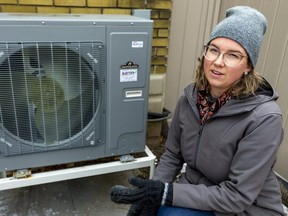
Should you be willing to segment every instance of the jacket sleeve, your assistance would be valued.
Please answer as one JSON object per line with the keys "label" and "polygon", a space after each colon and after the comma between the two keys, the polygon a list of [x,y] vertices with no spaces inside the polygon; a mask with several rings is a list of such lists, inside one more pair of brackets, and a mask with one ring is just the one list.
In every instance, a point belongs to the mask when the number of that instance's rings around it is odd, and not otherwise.
{"label": "jacket sleeve", "polygon": [[167,182],[172,183],[175,179],[175,178],[182,168],[184,162],[181,153],[180,147],[181,127],[179,119],[179,113],[181,109],[181,104],[184,100],[184,95],[182,95],[179,100],[177,104],[169,130],[167,140],[165,144],[165,150],[161,157],[158,165],[157,165],[155,173],[153,177],[154,180],[159,180],[163,182]]}
{"label": "jacket sleeve", "polygon": [[[208,187],[202,184],[197,185],[187,184],[180,184],[174,183],[173,188],[173,205],[178,206],[225,213],[239,213],[250,207],[254,203],[258,201],[260,191],[263,191],[263,187],[271,174],[274,165],[276,161],[276,153],[283,138],[282,117],[278,107],[272,103],[268,103],[258,109],[252,111],[254,121],[249,127],[242,139],[238,144],[238,148],[233,158],[230,168],[230,172],[227,179],[219,184]],[[273,209],[273,205],[279,201],[277,196],[275,203],[265,203],[266,207]],[[267,194],[278,196],[273,193],[274,188]],[[261,206],[261,201],[256,204]]]}

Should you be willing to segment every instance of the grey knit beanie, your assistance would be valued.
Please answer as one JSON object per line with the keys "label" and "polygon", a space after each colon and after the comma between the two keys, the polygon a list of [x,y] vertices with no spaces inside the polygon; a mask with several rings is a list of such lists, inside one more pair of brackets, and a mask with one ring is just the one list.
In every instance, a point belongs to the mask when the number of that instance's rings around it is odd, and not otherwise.
{"label": "grey knit beanie", "polygon": [[251,61],[254,69],[256,65],[263,36],[265,34],[267,27],[267,21],[263,14],[256,10],[250,7],[246,6],[237,6],[232,8],[231,8],[226,11],[226,18],[221,21],[213,30],[210,36],[208,44],[214,39],[219,37],[223,37],[231,39],[239,43],[246,51]]}

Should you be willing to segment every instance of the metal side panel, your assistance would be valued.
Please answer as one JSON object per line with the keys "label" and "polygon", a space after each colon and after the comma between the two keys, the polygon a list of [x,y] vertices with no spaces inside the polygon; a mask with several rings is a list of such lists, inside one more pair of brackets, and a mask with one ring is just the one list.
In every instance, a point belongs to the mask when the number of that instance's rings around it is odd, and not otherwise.
{"label": "metal side panel", "polygon": [[107,41],[111,42],[107,45],[108,53],[108,79],[108,103],[107,144],[107,154],[122,154],[128,152],[135,152],[144,150],[146,139],[146,130],[147,110],[151,52],[151,33],[152,27],[137,27],[108,27]]}

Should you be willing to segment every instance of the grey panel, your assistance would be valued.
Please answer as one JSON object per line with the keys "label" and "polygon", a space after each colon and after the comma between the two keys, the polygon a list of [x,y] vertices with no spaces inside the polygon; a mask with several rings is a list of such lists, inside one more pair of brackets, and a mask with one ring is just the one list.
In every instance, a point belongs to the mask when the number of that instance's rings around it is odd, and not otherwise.
{"label": "grey panel", "polygon": [[[113,93],[113,97],[109,97],[108,106],[108,120],[107,131],[109,140],[108,145],[112,152],[118,149],[121,153],[121,149],[131,148],[131,151],[136,151],[143,150],[145,146],[146,125],[147,113],[147,99],[148,95],[150,62],[151,45],[151,35],[148,28],[146,32],[142,28],[132,27],[128,27],[124,28],[116,27],[108,27],[108,35],[110,43],[108,46],[108,76],[110,77],[108,85],[108,94]],[[139,141],[138,136],[142,137]]]}
{"label": "grey panel", "polygon": [[48,15],[6,14],[1,12],[0,17],[0,89],[0,170],[10,170],[24,168],[28,168],[95,159],[110,156],[144,151],[146,142],[146,129],[152,33],[152,21],[136,17],[124,15],[58,15]]}

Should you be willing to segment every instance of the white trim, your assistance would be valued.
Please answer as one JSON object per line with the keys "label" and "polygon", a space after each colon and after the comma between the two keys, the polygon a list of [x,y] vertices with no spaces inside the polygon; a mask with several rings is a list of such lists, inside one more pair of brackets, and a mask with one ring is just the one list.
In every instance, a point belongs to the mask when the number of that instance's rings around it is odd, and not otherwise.
{"label": "white trim", "polygon": [[285,178],[275,171],[274,172],[275,174],[284,181],[287,182],[288,182]]}

